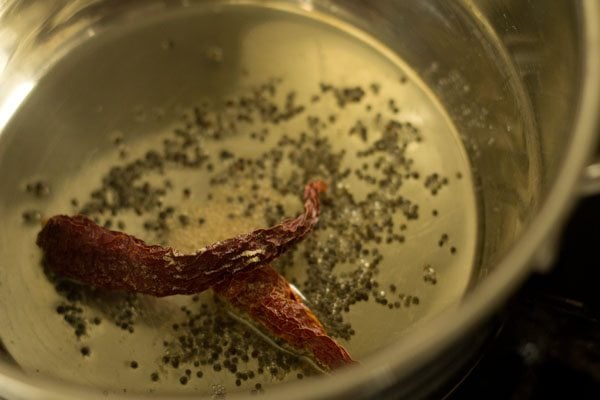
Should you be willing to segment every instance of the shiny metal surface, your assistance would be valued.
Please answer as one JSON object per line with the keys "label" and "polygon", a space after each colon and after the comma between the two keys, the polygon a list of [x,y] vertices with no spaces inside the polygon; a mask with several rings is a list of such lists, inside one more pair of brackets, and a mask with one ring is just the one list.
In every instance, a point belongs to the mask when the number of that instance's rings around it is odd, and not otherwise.
{"label": "shiny metal surface", "polygon": [[[600,35],[597,24],[600,19],[600,6],[594,1],[517,1],[467,0],[451,2],[433,0],[417,2],[308,1],[288,2],[262,2],[261,6],[277,8],[293,7],[298,12],[343,21],[371,35],[398,56],[437,99],[459,133],[471,164],[478,202],[478,254],[468,294],[435,317],[415,326],[401,340],[364,359],[360,367],[331,376],[272,388],[265,395],[270,398],[348,398],[371,397],[400,382],[406,388],[406,395],[423,393],[423,382],[411,386],[411,374],[434,361],[453,343],[500,305],[530,271],[531,259],[560,224],[576,194],[575,188],[595,141],[600,88]],[[19,200],[17,195],[5,190],[17,186],[23,175],[33,176],[40,167],[49,175],[76,168],[81,161],[71,151],[89,151],[98,147],[102,136],[110,125],[128,125],[136,100],[143,97],[148,103],[167,96],[183,82],[164,80],[144,87],[144,71],[115,68],[118,58],[88,63],[84,71],[63,70],[53,85],[39,86],[56,65],[98,38],[122,35],[145,19],[160,18],[204,8],[219,7],[218,2],[196,1],[106,1],[5,2],[0,11],[0,154],[2,166],[2,208]],[[9,398],[107,398],[103,391],[21,371],[6,353],[0,366],[0,395]],[[139,76],[139,82],[119,94],[117,103],[113,92],[97,79],[109,70],[118,79]],[[89,113],[89,103],[109,104],[102,118]],[[221,85],[240,72],[231,67],[222,72]],[[112,398],[143,396],[110,392]],[[183,78],[194,72],[183,67],[178,72]],[[76,135],[83,126],[91,131],[86,136]],[[49,137],[41,137],[45,127],[53,127]],[[148,76],[160,65],[148,65]],[[247,5],[252,2],[232,1],[227,4]],[[69,124],[54,115],[70,116]],[[36,97],[36,93],[52,93],[56,98],[49,96]],[[126,47],[113,57],[128,55]],[[211,90],[210,82],[196,89]],[[9,223],[2,239],[11,234]],[[180,102],[187,93],[179,89]]]}

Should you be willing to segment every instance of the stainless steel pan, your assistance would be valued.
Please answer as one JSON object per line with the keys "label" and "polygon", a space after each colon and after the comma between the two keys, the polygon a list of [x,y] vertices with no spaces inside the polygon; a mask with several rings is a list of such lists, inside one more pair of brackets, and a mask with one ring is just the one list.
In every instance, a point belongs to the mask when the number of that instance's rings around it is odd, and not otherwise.
{"label": "stainless steel pan", "polygon": [[[321,1],[58,1],[6,1],[0,8],[0,214],[4,223],[0,236],[1,396],[11,399],[49,398],[244,397],[257,390],[270,398],[363,398],[377,396],[424,396],[438,388],[484,337],[479,329],[528,274],[549,264],[561,224],[567,214],[595,144],[600,87],[599,5],[594,1]],[[361,363],[358,367],[300,380],[298,374],[311,374],[310,366],[280,351],[213,300],[210,292],[195,298],[180,296],[160,299],[99,291],[56,280],[44,273],[35,240],[39,217],[82,211],[151,241],[165,242],[186,251],[299,211],[296,189],[306,178],[323,177],[335,183],[325,202],[321,225],[313,237],[275,265],[291,279],[330,329]],[[199,353],[237,340],[260,357],[239,363],[252,377],[226,372],[222,357],[201,365]],[[190,132],[204,160],[196,169],[168,151],[165,139],[174,141],[177,152],[188,151],[175,130]],[[191,355],[177,343],[182,334],[205,338]],[[112,214],[97,198],[120,194],[136,199],[118,202]],[[171,204],[174,208],[161,229],[148,221]],[[186,331],[191,314],[215,331]],[[365,227],[378,227],[391,217],[394,232],[361,233]],[[159,174],[147,151],[158,150],[167,167]],[[249,111],[241,106],[243,96],[258,96],[264,101]],[[138,160],[139,179],[123,178],[123,169]],[[289,114],[276,121],[264,108],[273,104]],[[250,212],[246,212],[253,183],[262,186]],[[586,170],[586,190],[595,190],[594,165]],[[380,162],[360,154],[369,148],[386,159]],[[371,251],[364,254],[346,247],[358,243]],[[251,122],[238,120],[242,108],[254,118]],[[280,150],[289,164],[284,169],[276,161]],[[241,171],[239,159],[256,169]],[[370,301],[350,300],[364,292]],[[403,198],[392,208],[389,195]],[[254,373],[262,361],[267,371]],[[301,136],[322,138],[317,144]]]}

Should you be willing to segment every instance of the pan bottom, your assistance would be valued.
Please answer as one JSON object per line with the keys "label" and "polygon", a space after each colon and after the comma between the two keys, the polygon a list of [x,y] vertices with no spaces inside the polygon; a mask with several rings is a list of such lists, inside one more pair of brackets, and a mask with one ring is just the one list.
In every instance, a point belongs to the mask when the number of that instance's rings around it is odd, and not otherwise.
{"label": "pan bottom", "polygon": [[[21,111],[15,115],[2,138],[4,147],[17,148],[19,141],[30,140],[36,163],[19,178],[0,181],[1,192],[13,194],[0,211],[6,226],[1,243],[5,266],[0,270],[0,307],[5,318],[0,333],[8,353],[25,372],[94,387],[109,393],[188,393],[214,395],[239,391],[262,392],[272,385],[317,374],[309,362],[282,350],[237,317],[210,293],[162,298],[100,291],[46,276],[41,265],[41,255],[35,244],[37,215],[85,213],[104,225],[188,252],[215,241],[270,224],[300,212],[302,187],[308,180],[323,179],[329,184],[317,230],[309,238],[273,264],[302,294],[329,331],[358,361],[400,339],[416,324],[459,302],[468,288],[478,247],[477,202],[469,163],[459,136],[441,105],[407,65],[368,36],[328,17],[244,4],[179,11],[127,27],[116,26],[94,37],[63,57],[34,88]],[[1,171],[18,171],[19,156],[1,158]]]}

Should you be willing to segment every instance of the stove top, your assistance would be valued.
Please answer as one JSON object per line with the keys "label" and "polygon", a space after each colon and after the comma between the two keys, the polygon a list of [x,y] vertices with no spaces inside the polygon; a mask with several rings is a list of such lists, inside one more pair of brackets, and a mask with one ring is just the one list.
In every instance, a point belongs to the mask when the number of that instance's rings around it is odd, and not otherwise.
{"label": "stove top", "polygon": [[446,399],[453,400],[472,399],[549,399],[553,398],[600,399],[600,279],[600,196],[583,199],[577,207],[564,232],[559,256],[553,269],[545,275],[533,275],[510,302],[507,307],[503,326],[487,348],[479,362],[468,376]]}

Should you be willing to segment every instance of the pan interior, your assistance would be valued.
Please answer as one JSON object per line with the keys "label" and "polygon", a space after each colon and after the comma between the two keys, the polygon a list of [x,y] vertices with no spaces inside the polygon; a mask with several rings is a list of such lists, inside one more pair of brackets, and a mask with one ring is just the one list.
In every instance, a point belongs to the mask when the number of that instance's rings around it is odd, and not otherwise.
{"label": "pan interior", "polygon": [[296,286],[328,329],[358,361],[403,337],[413,325],[460,301],[470,285],[482,239],[477,194],[467,152],[448,113],[412,67],[375,40],[345,24],[323,16],[245,4],[169,11],[161,16],[110,26],[62,57],[35,86],[0,136],[0,190],[4,195],[0,207],[4,228],[1,232],[0,307],[3,317],[0,336],[8,354],[26,373],[86,385],[112,393],[178,393],[211,394],[268,390],[268,386],[314,374],[316,369],[301,358],[275,349],[273,342],[236,317],[209,292],[197,296],[147,297],[94,290],[47,276],[34,240],[40,227],[36,217],[84,212],[107,226],[186,251],[299,214],[303,185],[310,179],[324,179],[330,187],[323,199],[321,221],[313,235],[273,265]]}

